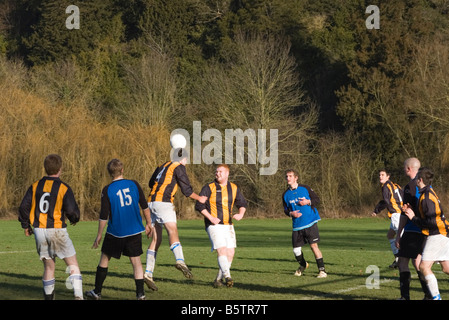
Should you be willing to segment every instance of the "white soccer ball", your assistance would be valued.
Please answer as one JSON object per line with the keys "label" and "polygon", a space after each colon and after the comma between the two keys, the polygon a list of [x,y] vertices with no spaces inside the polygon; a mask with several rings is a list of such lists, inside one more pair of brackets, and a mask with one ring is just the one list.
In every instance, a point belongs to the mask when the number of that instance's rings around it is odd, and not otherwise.
{"label": "white soccer ball", "polygon": [[171,136],[170,140],[170,144],[173,149],[181,148],[185,148],[187,144],[186,138],[181,134],[175,134]]}

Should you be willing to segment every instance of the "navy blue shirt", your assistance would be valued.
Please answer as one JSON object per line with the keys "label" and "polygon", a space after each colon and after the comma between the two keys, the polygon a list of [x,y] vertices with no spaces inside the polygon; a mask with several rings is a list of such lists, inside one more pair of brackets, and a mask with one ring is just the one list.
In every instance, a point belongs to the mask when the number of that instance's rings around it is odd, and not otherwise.
{"label": "navy blue shirt", "polygon": [[135,235],[144,231],[145,229],[142,222],[142,217],[140,213],[140,208],[145,209],[149,207],[145,196],[139,184],[135,180],[121,179],[114,181],[103,189],[102,193],[100,219],[105,220],[109,219],[108,223],[107,232],[108,233],[116,237],[125,237]]}

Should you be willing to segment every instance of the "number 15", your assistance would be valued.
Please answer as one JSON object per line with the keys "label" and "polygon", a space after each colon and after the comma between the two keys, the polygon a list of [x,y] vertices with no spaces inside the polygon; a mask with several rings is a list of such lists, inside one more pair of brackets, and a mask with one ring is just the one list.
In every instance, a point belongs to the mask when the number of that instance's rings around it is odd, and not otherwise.
{"label": "number 15", "polygon": [[[120,199],[121,207],[128,206],[132,204],[132,199],[131,195],[129,195],[130,190],[128,189],[130,188],[126,188],[122,190],[120,190],[115,194],[118,195]],[[125,202],[124,200],[125,197]]]}

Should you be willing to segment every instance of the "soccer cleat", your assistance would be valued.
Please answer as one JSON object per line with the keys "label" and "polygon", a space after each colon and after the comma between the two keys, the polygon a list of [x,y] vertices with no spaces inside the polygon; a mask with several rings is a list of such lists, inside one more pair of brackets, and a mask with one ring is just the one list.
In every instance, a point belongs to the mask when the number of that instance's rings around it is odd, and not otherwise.
{"label": "soccer cleat", "polygon": [[231,277],[227,277],[225,280],[227,288],[228,287],[229,288],[233,287],[234,283],[233,279]]}
{"label": "soccer cleat", "polygon": [[156,286],[154,281],[152,277],[147,273],[145,273],[144,276],[144,281],[148,288],[154,291],[158,291],[158,287]]}
{"label": "soccer cleat", "polygon": [[295,271],[294,276],[298,276],[298,277],[302,275],[305,269],[306,269],[310,266],[309,265],[306,261],[306,266],[301,266]]}
{"label": "soccer cleat", "polygon": [[321,270],[317,276],[317,278],[325,278],[327,277],[327,273],[325,271]]}
{"label": "soccer cleat", "polygon": [[137,300],[146,300],[146,298],[144,294],[140,294],[142,295],[138,295],[137,298],[136,296]]}
{"label": "soccer cleat", "polygon": [[175,267],[183,273],[186,278],[191,279],[193,278],[193,275],[187,266],[184,262],[176,262]]}
{"label": "soccer cleat", "polygon": [[224,286],[224,284],[222,280],[220,279],[215,279],[214,284],[213,282],[213,287],[215,288],[219,288]]}
{"label": "soccer cleat", "polygon": [[391,265],[389,265],[389,268],[394,269],[398,268],[397,262],[395,259]]}
{"label": "soccer cleat", "polygon": [[85,294],[86,297],[91,300],[101,300],[101,293],[98,293],[98,294],[93,291],[95,290],[89,290],[91,291],[86,291]]}

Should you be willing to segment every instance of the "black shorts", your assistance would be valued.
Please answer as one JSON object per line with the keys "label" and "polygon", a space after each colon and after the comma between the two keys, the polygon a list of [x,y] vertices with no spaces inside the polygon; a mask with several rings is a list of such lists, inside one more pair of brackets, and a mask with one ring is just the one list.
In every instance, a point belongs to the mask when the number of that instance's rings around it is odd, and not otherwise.
{"label": "black shorts", "polygon": [[425,243],[426,236],[421,233],[415,232],[404,232],[400,240],[400,247],[397,256],[407,258],[416,259],[417,256],[422,253]]}
{"label": "black shorts", "polygon": [[307,243],[311,244],[320,242],[319,232],[317,223],[316,223],[311,226],[307,228],[301,230],[295,231],[292,232],[292,242],[293,248],[300,247],[304,246]]}
{"label": "black shorts", "polygon": [[101,251],[105,254],[116,259],[120,259],[122,254],[129,257],[134,257],[142,255],[143,252],[142,247],[142,237],[141,233],[131,236],[120,238],[114,236],[110,234],[106,233],[105,239],[104,239]]}

